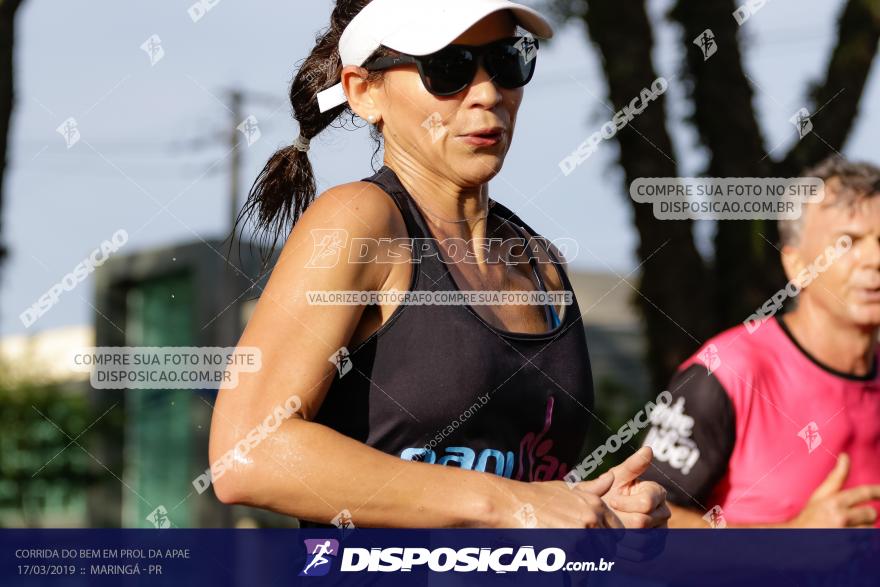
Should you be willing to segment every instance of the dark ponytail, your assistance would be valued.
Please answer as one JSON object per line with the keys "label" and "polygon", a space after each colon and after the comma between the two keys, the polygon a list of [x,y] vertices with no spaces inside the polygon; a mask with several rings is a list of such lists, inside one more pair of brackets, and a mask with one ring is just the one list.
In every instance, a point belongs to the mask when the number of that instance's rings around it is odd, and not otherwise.
{"label": "dark ponytail", "polygon": [[[295,223],[316,197],[316,184],[308,153],[297,150],[293,144],[277,151],[268,161],[251,188],[246,201],[236,220],[233,236],[241,223],[253,222],[258,236],[257,242],[266,252],[263,257],[263,271],[267,268],[279,241],[289,233]],[[300,135],[311,140],[345,114],[349,114],[353,125],[356,117],[346,103],[321,114],[316,95],[339,82],[342,69],[338,46],[341,35],[350,22],[371,0],[338,0],[332,14],[330,26],[316,36],[316,44],[309,56],[301,63],[291,85],[289,95],[294,117],[299,123]],[[374,126],[371,133],[378,144],[376,152],[381,148],[381,135]],[[381,78],[381,73],[376,73],[373,78]]]}

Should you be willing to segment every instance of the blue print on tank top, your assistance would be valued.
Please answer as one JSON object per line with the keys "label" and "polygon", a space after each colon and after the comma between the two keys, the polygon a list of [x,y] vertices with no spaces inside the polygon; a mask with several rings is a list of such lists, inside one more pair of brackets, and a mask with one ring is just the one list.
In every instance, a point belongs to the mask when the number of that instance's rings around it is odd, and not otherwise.
{"label": "blue print on tank top", "polygon": [[399,456],[403,459],[433,464],[457,466],[462,469],[489,472],[512,479],[515,461],[519,464],[515,478],[519,480],[532,481],[542,481],[562,479],[570,469],[569,465],[560,461],[551,454],[553,440],[546,437],[552,423],[554,396],[549,396],[547,402],[543,429],[539,433],[531,432],[524,435],[519,444],[519,459],[514,452],[488,448],[481,450],[479,455],[472,448],[460,446],[446,447],[439,459],[436,451],[423,447],[412,447],[404,449]]}

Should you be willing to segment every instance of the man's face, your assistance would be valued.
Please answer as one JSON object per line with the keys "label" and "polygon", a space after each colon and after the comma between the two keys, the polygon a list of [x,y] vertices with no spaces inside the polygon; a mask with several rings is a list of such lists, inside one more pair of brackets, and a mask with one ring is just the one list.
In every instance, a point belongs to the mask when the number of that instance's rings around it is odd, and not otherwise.
{"label": "man's face", "polygon": [[[807,300],[841,322],[867,328],[880,328],[880,193],[857,199],[852,205],[840,203],[837,196],[839,185],[833,177],[826,184],[826,196],[823,202],[805,206],[800,240],[783,248],[784,263],[789,279],[794,279],[803,269],[820,260],[819,264],[827,267],[800,295],[802,302]],[[853,242],[850,250],[829,264],[824,258],[826,249],[835,247],[842,237],[849,237]]]}

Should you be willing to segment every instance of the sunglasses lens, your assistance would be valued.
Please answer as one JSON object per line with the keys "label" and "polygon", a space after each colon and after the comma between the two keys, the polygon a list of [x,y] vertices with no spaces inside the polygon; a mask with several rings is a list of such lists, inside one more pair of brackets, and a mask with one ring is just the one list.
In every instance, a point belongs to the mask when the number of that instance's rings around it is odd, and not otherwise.
{"label": "sunglasses lens", "polygon": [[497,84],[504,88],[511,89],[522,87],[530,81],[535,69],[537,47],[527,39],[523,38],[498,44],[488,49],[485,56],[485,65]]}
{"label": "sunglasses lens", "polygon": [[448,47],[433,55],[423,63],[424,81],[427,89],[431,92],[438,95],[451,95],[464,90],[473,79],[476,71],[476,58],[472,52],[462,48],[454,47]]}
{"label": "sunglasses lens", "polygon": [[[478,56],[467,47],[451,45],[421,61],[422,76],[426,89],[435,95],[450,96],[465,90],[473,81],[477,71],[478,63]],[[487,71],[499,86],[509,89],[515,89],[523,86],[529,82],[534,74],[536,63],[537,45],[535,41],[528,38],[513,38],[494,43],[485,47],[483,63]]]}

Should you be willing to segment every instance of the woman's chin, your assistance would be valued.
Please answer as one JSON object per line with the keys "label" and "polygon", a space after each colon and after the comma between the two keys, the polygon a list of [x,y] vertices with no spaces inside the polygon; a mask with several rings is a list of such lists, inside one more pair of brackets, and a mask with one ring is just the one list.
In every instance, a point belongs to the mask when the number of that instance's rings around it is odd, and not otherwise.
{"label": "woman's chin", "polygon": [[478,152],[465,158],[456,168],[458,174],[469,182],[474,185],[482,184],[489,181],[500,173],[505,160],[503,156],[487,153],[482,153]]}

